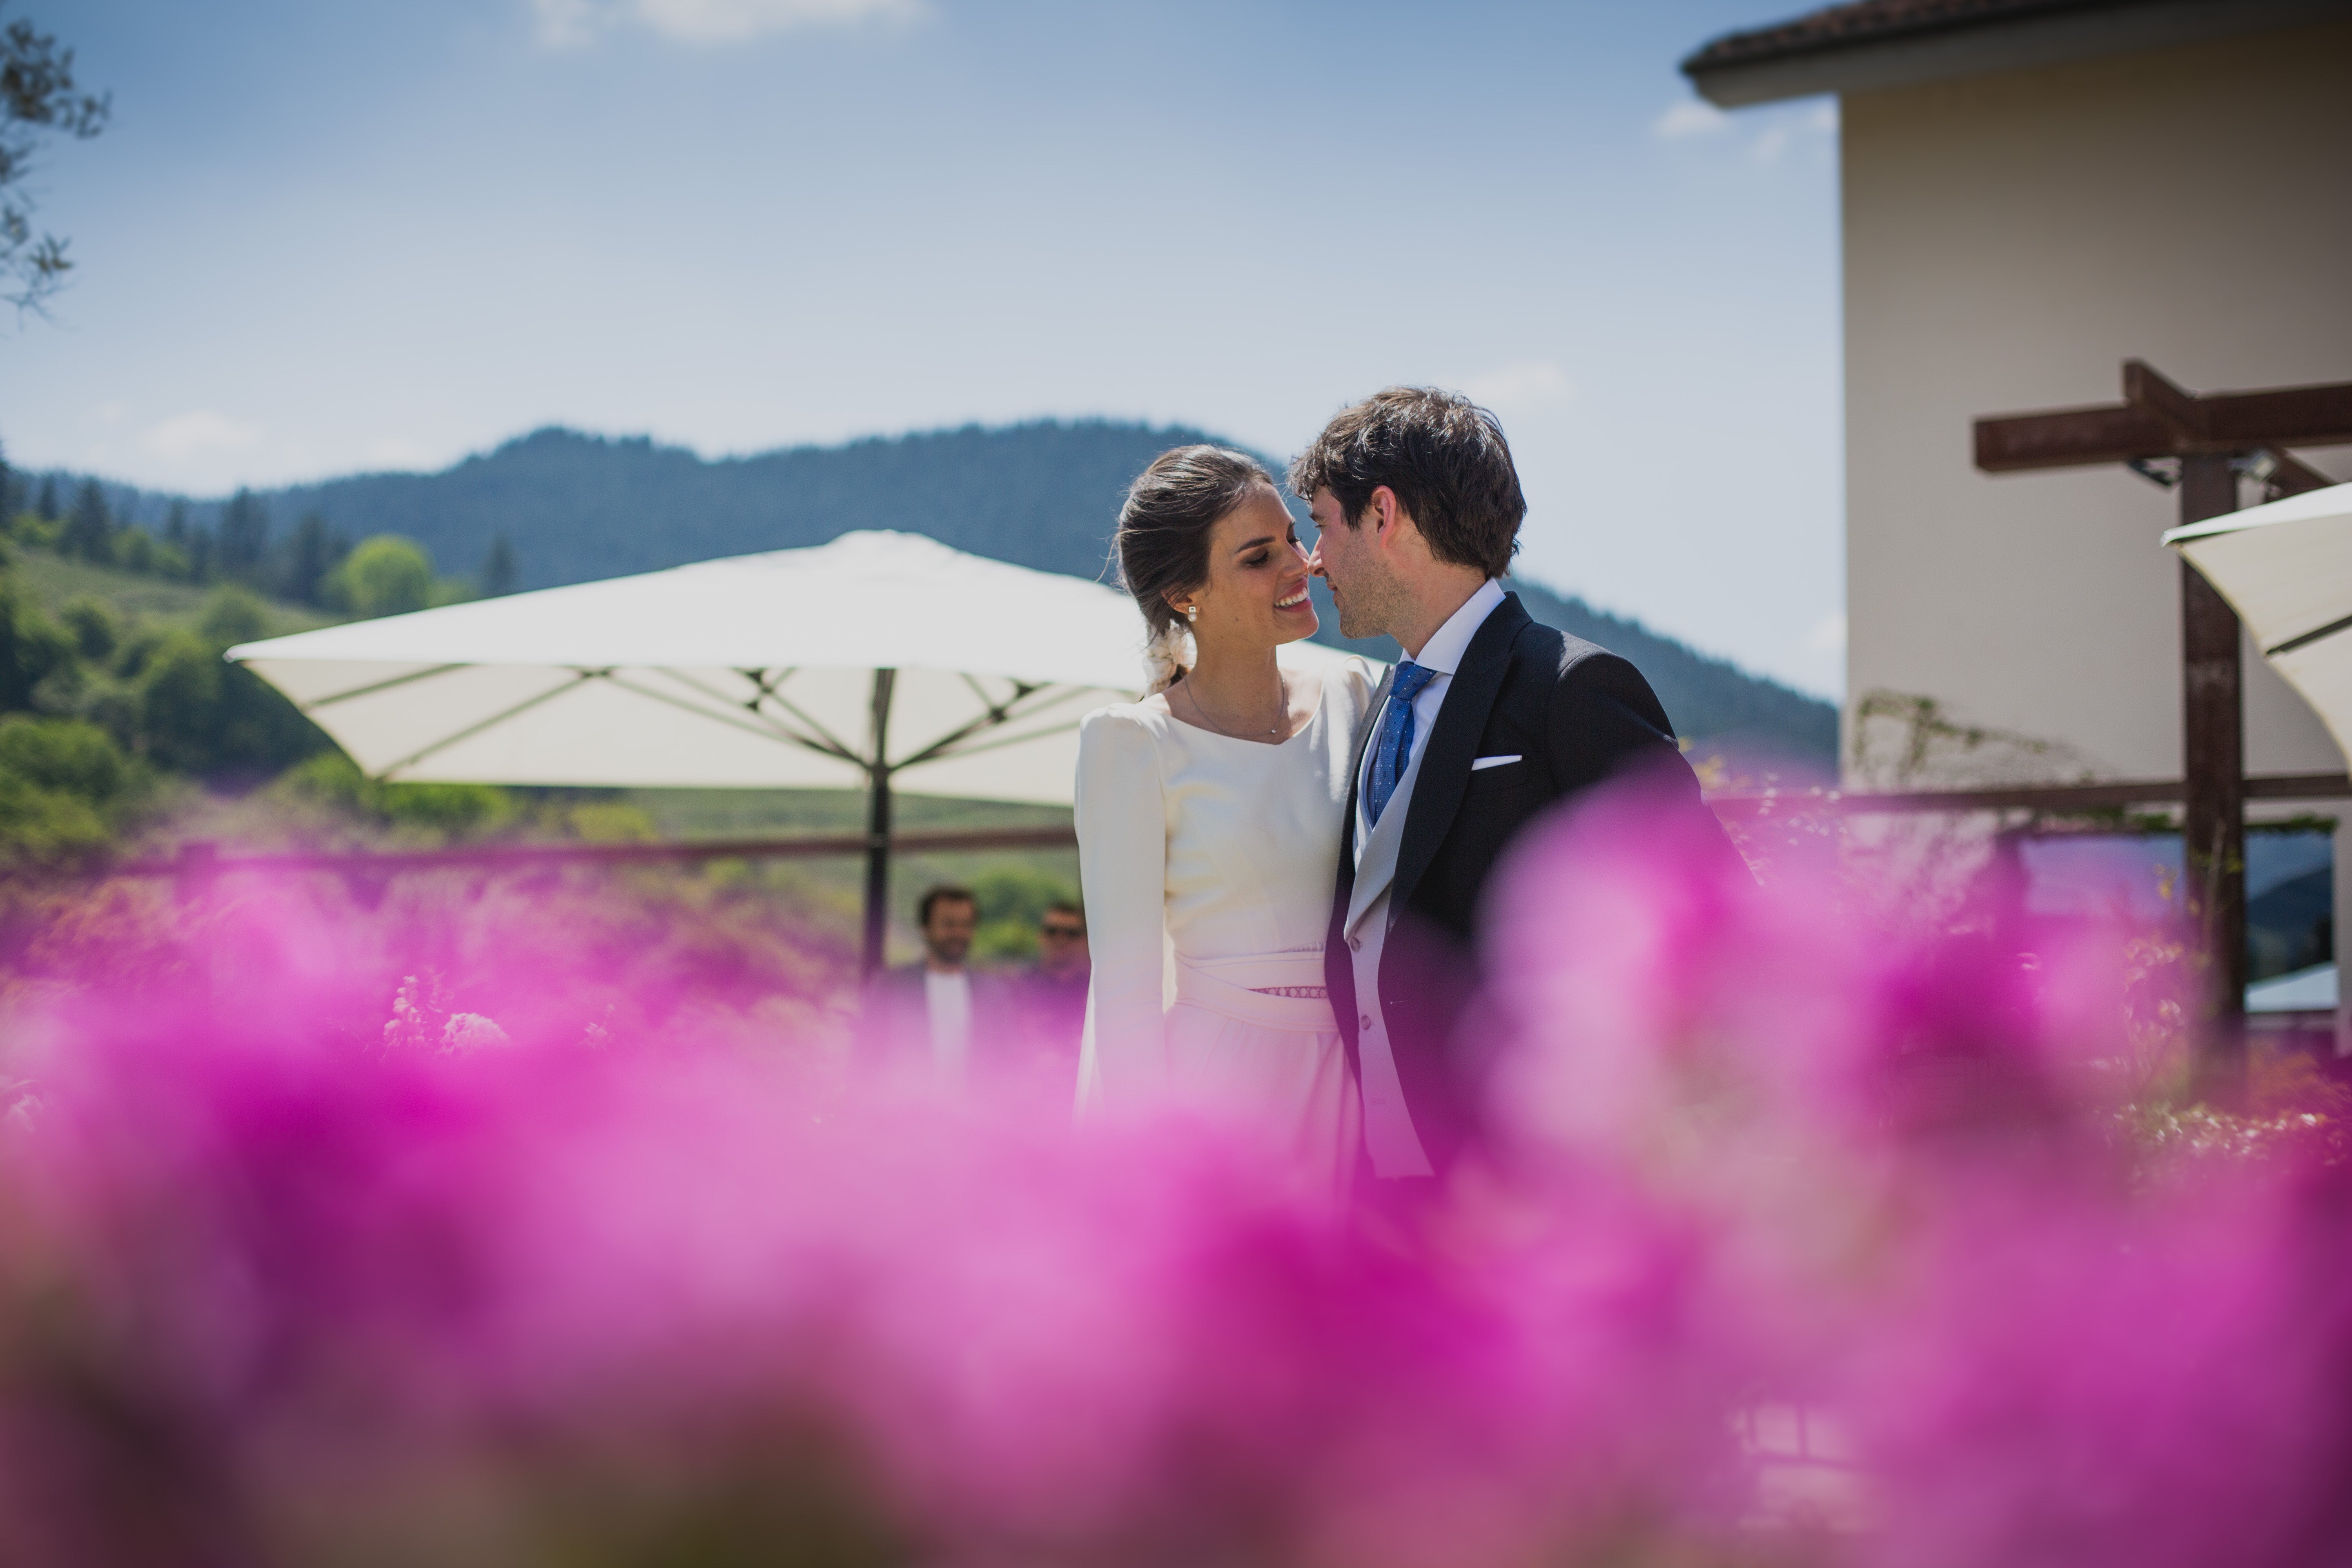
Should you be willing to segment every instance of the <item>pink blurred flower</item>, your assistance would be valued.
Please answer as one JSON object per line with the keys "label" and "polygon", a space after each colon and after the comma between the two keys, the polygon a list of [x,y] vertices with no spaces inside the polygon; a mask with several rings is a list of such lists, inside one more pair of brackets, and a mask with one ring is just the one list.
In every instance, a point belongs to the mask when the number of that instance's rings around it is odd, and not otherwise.
{"label": "pink blurred flower", "polygon": [[1761,888],[1625,792],[1545,829],[1498,890],[1481,1041],[1493,1053],[1495,1143],[1409,1231],[1338,1223],[1249,1145],[1179,1119],[1076,1136],[1020,1085],[982,1083],[961,1103],[864,1081],[825,995],[702,963],[646,963],[592,909],[511,895],[405,924],[277,891],[175,920],[100,920],[44,949],[0,1151],[0,1559],[30,1563],[791,1560],[816,1563],[1254,1563],[1392,1568],[1580,1563],[2316,1563],[2344,1560],[2352,1210],[2340,1169],[2305,1158],[2194,1167],[2150,1182],[2117,1133],[2111,1063],[2137,1050],[2124,932],[2029,928],[1978,910],[1940,937],[1884,926],[1826,868],[1792,867]]}

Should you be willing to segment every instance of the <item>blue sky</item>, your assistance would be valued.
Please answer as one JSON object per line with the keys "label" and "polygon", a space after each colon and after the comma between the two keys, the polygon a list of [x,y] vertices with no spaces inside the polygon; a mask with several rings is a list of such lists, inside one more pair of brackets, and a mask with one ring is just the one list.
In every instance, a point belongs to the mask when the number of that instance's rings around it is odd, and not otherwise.
{"label": "blue sky", "polygon": [[99,141],[53,151],[37,174],[45,222],[69,237],[80,268],[52,317],[0,329],[0,433],[13,459],[198,493],[380,467],[435,468],[547,422],[677,442],[712,455],[954,424],[1091,415],[1184,421],[1286,456],[1339,405],[1390,382],[1436,382],[1473,391],[1505,418],[1533,504],[1521,563],[1529,574],[1806,688],[1834,694],[1842,671],[1835,117],[1825,100],[1720,116],[1695,102],[1674,65],[1705,37],[1803,7],[1761,0],[1640,4],[1247,4],[1209,0],[16,0],[8,6],[74,45],[86,84],[113,90],[116,121]]}

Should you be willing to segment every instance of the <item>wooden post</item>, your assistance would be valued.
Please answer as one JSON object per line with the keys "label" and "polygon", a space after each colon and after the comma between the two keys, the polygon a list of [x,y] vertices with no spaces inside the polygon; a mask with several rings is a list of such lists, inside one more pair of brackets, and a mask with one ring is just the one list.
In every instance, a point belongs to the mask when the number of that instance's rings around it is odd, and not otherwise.
{"label": "wooden post", "polygon": [[[2238,510],[2235,461],[2260,456],[2266,487],[2282,496],[2324,487],[2331,481],[2285,448],[2352,443],[2352,382],[2220,393],[2191,393],[2140,360],[2122,364],[2124,403],[1982,417],[1973,426],[1977,467],[1996,473],[2121,462],[2165,483],[2155,459],[2179,461],[2179,521],[2197,523]],[[2182,561],[2185,889],[2200,916],[2209,975],[2208,1085],[2227,1096],[2230,1079],[2243,1081],[2243,991],[2246,979],[2241,626],[2225,599]]]}
{"label": "wooden post", "polygon": [[[2243,997],[2247,970],[2244,886],[2243,733],[2242,691],[2241,625],[2235,611],[2185,559],[2180,564],[2182,593],[2186,890],[2199,916],[2208,963],[2210,1027],[2205,1044],[2209,1068],[2221,1089],[2243,1076]],[[2226,454],[2192,454],[2182,458],[2179,514],[2184,526],[2237,510],[2237,478]]]}

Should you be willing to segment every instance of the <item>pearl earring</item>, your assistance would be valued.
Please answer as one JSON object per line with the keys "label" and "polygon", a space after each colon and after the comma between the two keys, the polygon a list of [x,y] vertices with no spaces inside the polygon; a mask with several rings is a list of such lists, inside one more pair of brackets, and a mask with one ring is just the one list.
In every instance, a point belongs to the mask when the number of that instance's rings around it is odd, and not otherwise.
{"label": "pearl earring", "polygon": [[1197,605],[1189,605],[1185,607],[1184,614],[1188,623],[1196,623],[1198,618],[1198,610]]}

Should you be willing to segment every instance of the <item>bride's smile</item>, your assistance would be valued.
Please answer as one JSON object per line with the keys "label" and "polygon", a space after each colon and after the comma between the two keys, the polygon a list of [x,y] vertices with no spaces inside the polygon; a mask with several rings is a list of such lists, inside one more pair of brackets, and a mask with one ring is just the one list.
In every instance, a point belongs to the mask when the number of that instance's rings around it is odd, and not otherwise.
{"label": "bride's smile", "polygon": [[1278,495],[1260,488],[1214,522],[1209,542],[1207,580],[1181,597],[1180,614],[1191,610],[1190,626],[1205,656],[1213,645],[1220,651],[1261,650],[1312,635],[1319,623],[1308,595],[1309,559],[1299,540],[1297,525]]}

